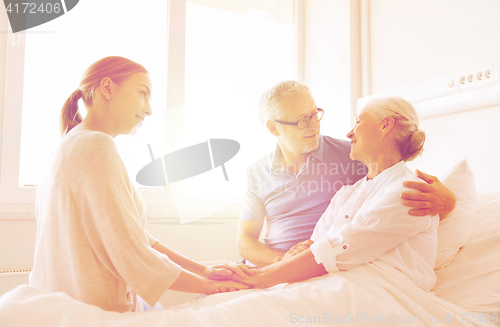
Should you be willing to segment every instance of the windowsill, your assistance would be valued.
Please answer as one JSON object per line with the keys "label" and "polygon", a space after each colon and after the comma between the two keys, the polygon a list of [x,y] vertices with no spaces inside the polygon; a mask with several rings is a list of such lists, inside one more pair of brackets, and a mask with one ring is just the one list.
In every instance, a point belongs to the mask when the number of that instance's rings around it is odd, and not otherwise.
{"label": "windowsill", "polygon": [[[238,218],[240,213],[241,201],[236,201],[228,202],[227,206],[221,210],[217,207],[210,206],[209,203],[217,203],[217,201],[191,201],[186,202],[191,208],[195,207],[197,209],[184,210],[178,211],[171,207],[147,206],[147,219],[151,221],[169,220],[174,221],[180,221],[180,223],[185,223],[207,218],[207,219],[216,218]],[[0,220],[15,219],[35,219],[35,213],[34,204],[0,204]]]}
{"label": "windowsill", "polygon": [[0,220],[7,219],[35,219],[35,211],[34,204],[0,204]]}
{"label": "windowsill", "polygon": [[241,204],[241,200],[237,201],[197,200],[190,200],[183,203],[181,208],[179,202],[177,209],[172,206],[160,208],[162,207],[155,207],[149,206],[147,209],[147,216],[149,220],[163,219],[178,220],[182,223],[207,218],[238,218],[240,213]]}
{"label": "windowsill", "polygon": [[3,211],[0,211],[0,220],[24,220],[35,219],[35,212],[33,211],[25,211],[21,210],[13,211],[14,210],[5,211],[1,210]]}

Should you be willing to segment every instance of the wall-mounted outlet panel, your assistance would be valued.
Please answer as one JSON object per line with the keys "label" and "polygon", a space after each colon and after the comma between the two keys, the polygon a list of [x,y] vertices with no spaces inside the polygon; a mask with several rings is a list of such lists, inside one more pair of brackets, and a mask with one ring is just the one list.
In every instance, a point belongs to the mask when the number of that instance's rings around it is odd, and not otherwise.
{"label": "wall-mounted outlet panel", "polygon": [[411,102],[416,109],[421,119],[446,114],[452,112],[457,112],[494,105],[500,104],[500,62],[494,62],[445,76],[438,77],[427,81],[399,89],[358,99],[356,102],[356,109],[357,113],[367,104],[370,99],[380,97],[394,95],[400,96]]}

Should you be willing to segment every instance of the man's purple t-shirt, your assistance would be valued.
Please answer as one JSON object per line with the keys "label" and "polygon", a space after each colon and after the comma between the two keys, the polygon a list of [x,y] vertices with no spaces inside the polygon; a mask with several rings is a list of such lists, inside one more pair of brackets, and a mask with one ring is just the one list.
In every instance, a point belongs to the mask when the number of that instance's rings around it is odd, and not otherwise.
{"label": "man's purple t-shirt", "polygon": [[271,248],[287,252],[293,245],[310,238],[317,222],[326,209],[336,192],[344,185],[352,185],[367,174],[366,166],[361,162],[351,160],[349,156],[351,146],[349,142],[320,135],[318,148],[312,152],[298,174],[287,171],[280,163],[283,155],[278,145],[275,152],[260,158],[249,167],[247,173],[247,182],[240,214],[240,219],[255,221],[266,221],[267,231],[264,241]]}

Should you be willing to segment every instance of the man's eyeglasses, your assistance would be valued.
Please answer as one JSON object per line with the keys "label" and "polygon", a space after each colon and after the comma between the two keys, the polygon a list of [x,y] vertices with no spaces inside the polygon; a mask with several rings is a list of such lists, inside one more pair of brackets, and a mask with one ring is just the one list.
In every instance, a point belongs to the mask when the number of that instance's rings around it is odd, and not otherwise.
{"label": "man's eyeglasses", "polygon": [[306,128],[310,125],[311,119],[315,121],[316,122],[318,122],[323,118],[324,114],[324,110],[319,108],[318,108],[316,113],[308,117],[305,117],[301,119],[296,122],[289,122],[278,120],[274,120],[274,122],[281,124],[287,125],[291,125],[296,126],[300,129],[302,129]]}

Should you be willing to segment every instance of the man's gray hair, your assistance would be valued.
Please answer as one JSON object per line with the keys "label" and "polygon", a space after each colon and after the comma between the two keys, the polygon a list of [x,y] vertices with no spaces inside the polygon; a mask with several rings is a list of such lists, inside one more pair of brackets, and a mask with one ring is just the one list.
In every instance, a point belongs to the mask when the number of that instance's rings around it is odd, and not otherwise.
{"label": "man's gray hair", "polygon": [[275,120],[280,119],[279,104],[281,97],[293,93],[297,93],[306,92],[311,93],[310,89],[305,84],[292,80],[288,80],[276,84],[265,92],[260,98],[258,106],[258,110],[259,118],[262,124],[265,124],[267,120]]}

